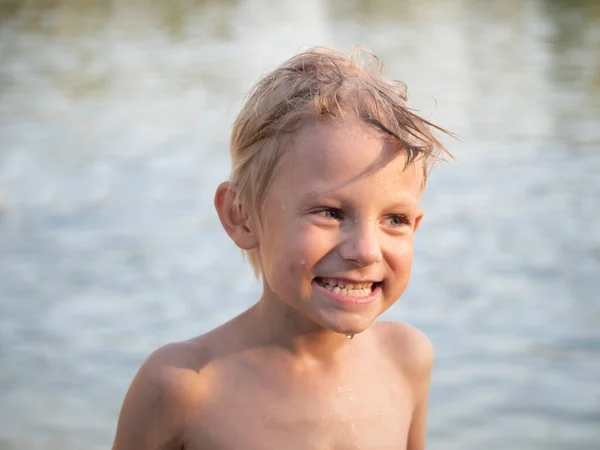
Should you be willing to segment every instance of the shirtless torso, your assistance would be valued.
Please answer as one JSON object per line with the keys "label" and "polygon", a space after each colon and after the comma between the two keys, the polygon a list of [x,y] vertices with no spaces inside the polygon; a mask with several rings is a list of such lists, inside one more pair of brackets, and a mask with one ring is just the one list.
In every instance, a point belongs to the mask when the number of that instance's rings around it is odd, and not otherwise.
{"label": "shirtless torso", "polygon": [[378,323],[343,346],[333,359],[327,361],[301,360],[283,348],[271,345],[258,345],[245,341],[244,333],[231,333],[237,319],[194,340],[169,345],[157,350],[142,366],[127,395],[121,413],[114,449],[258,450],[271,449],[302,450],[346,450],[423,449],[424,443],[427,397],[433,355],[431,345],[423,334],[409,325],[385,322]]}

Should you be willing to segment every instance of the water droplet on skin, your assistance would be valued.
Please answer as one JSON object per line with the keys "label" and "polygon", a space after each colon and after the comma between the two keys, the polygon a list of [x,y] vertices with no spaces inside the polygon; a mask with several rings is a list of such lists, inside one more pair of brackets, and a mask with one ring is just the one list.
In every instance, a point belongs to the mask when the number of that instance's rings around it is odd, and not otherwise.
{"label": "water droplet on skin", "polygon": [[355,336],[353,334],[349,334],[345,336],[349,339],[351,339]]}

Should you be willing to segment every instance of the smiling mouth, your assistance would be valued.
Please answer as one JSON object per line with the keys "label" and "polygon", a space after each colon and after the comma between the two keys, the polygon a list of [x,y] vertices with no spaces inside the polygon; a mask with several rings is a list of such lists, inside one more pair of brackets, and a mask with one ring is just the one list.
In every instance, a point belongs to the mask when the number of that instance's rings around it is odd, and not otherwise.
{"label": "smiling mouth", "polygon": [[377,286],[382,284],[378,282],[358,283],[352,283],[332,278],[316,278],[315,282],[326,289],[337,294],[350,297],[366,297],[370,295]]}

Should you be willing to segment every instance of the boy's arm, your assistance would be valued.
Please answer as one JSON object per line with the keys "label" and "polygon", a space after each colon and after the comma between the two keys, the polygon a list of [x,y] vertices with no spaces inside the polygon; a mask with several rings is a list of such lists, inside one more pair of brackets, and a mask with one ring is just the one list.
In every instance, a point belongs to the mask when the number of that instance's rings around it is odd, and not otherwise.
{"label": "boy's arm", "polygon": [[180,352],[176,344],[171,344],[156,351],[146,360],[136,375],[125,397],[119,418],[113,450],[166,450],[182,448],[181,435],[183,427],[185,384],[180,364],[174,364]]}
{"label": "boy's arm", "polygon": [[434,357],[433,347],[426,335],[417,329],[405,323],[389,322],[382,322],[387,330],[384,342],[390,346],[391,355],[397,362],[404,379],[408,382],[412,393],[412,415],[408,433],[407,450],[425,450],[426,424],[427,420],[430,380]]}
{"label": "boy's arm", "polygon": [[432,345],[428,338],[420,332],[417,332],[412,355],[412,370],[410,371],[412,380],[414,404],[412,417],[408,435],[407,450],[425,450],[426,429],[431,372],[433,367],[434,353]]}

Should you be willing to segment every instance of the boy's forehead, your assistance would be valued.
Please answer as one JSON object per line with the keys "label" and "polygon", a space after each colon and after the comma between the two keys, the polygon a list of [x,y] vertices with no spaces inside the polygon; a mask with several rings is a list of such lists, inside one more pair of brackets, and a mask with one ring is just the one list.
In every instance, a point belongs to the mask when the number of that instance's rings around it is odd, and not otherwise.
{"label": "boy's forehead", "polygon": [[387,179],[400,179],[409,176],[420,178],[423,172],[423,162],[420,158],[406,166],[406,152],[395,139],[372,126],[356,119],[356,121],[306,125],[293,136],[284,155],[285,161],[281,161],[290,169],[287,176],[308,175],[312,178],[327,177],[342,178],[351,176],[352,178],[376,174]]}
{"label": "boy's forehead", "polygon": [[335,144],[339,142],[343,143],[368,140],[381,141],[384,136],[383,132],[372,126],[357,118],[342,120],[319,121],[306,123],[296,132],[292,139],[292,142],[296,148],[301,148],[307,144],[314,146],[324,146],[336,148]]}

